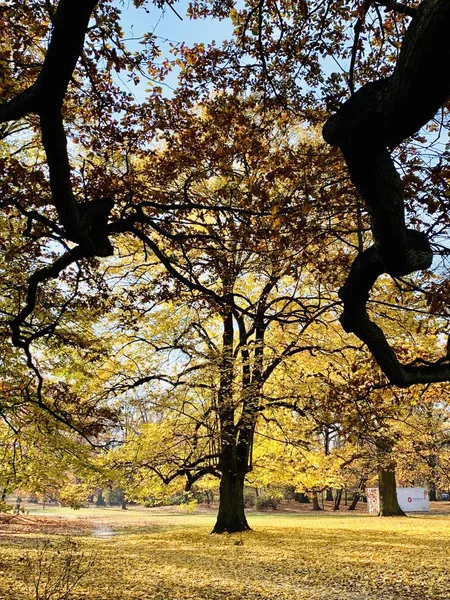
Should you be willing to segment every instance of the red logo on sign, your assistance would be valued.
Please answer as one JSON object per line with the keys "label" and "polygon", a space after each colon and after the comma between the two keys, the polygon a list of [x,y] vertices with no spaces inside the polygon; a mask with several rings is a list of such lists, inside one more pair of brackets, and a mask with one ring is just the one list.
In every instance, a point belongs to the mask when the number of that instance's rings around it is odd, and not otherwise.
{"label": "red logo on sign", "polygon": [[409,498],[407,499],[410,504],[412,502],[412,498],[411,497],[407,497]]}

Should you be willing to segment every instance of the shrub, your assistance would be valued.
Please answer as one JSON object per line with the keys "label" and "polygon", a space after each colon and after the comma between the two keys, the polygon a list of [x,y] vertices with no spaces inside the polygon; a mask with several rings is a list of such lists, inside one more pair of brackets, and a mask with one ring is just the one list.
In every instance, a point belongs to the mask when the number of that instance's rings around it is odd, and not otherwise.
{"label": "shrub", "polygon": [[244,504],[245,508],[253,508],[255,507],[257,502],[257,498],[255,490],[251,488],[245,487],[244,490]]}
{"label": "shrub", "polygon": [[256,508],[259,510],[268,510],[266,509],[276,510],[281,501],[281,498],[279,494],[272,494],[268,492],[263,494],[256,498]]}
{"label": "shrub", "polygon": [[198,503],[196,499],[192,499],[183,503],[178,506],[179,510],[188,514],[193,513],[198,504]]}
{"label": "shrub", "polygon": [[69,538],[55,542],[46,538],[37,541],[35,548],[25,557],[26,573],[25,581],[28,589],[27,600],[70,600],[73,596],[73,592],[83,578],[93,566],[95,557],[93,553],[86,555],[80,551],[79,544]]}

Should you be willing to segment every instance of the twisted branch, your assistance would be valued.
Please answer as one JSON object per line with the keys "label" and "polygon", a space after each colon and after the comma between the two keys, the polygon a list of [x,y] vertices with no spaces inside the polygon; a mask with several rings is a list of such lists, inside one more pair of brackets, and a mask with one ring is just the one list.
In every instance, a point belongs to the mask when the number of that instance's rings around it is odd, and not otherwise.
{"label": "twisted branch", "polygon": [[450,57],[450,39],[446,33],[450,24],[450,3],[446,0],[423,0],[412,20],[404,39],[397,64],[391,77],[367,84],[358,90],[326,123],[323,129],[323,136],[326,142],[341,149],[347,164],[352,181],[364,200],[371,216],[374,245],[355,259],[347,280],[339,293],[344,305],[341,321],[345,331],[354,333],[367,345],[385,374],[392,383],[405,388],[416,383],[426,383],[450,380],[450,362],[446,356],[435,363],[420,365],[404,365],[400,363],[381,329],[369,319],[366,307],[370,292],[378,277],[384,273],[394,276],[401,276],[431,267],[433,256],[427,234],[406,228],[404,188],[389,151],[415,133],[430,120],[450,96],[450,79],[442,75],[442,64],[448,64]]}
{"label": "twisted branch", "polygon": [[67,140],[63,125],[62,108],[64,99],[77,62],[81,54],[88,25],[98,0],[60,0],[53,19],[53,30],[42,68],[35,82],[26,90],[7,102],[0,105],[0,123],[17,120],[33,112],[40,117],[41,134],[50,174],[50,184],[53,201],[60,220],[68,239],[84,247],[85,256],[106,256],[112,254],[112,246],[105,237],[105,225],[112,207],[112,201],[103,202],[104,216],[101,222],[97,219],[98,209],[95,215],[95,221],[86,217],[92,217],[92,211],[80,210],[73,192],[71,180],[71,171],[67,149]]}

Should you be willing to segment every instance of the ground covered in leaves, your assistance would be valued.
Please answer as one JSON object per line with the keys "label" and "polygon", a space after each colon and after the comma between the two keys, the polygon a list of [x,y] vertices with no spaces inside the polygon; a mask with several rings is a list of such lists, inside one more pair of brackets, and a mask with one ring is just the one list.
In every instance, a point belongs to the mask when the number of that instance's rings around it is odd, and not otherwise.
{"label": "ground covered in leaves", "polygon": [[215,516],[207,512],[188,514],[160,509],[133,509],[125,511],[109,509],[83,510],[71,514],[54,509],[49,516],[23,515],[14,519],[0,518],[0,600],[23,600],[34,597],[25,581],[36,552],[36,540],[45,538],[55,542],[67,535],[77,542],[79,551],[94,558],[94,563],[73,593],[74,600],[185,600],[189,599],[328,600],[448,600],[450,596],[450,515],[438,511],[431,515],[418,515],[405,518],[379,518],[359,513],[284,513],[250,514],[249,521],[254,530],[242,535],[210,535]]}

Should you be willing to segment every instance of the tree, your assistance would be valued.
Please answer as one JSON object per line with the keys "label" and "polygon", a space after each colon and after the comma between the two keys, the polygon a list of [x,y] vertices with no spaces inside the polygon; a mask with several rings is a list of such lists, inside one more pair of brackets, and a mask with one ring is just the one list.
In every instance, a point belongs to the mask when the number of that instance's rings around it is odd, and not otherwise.
{"label": "tree", "polygon": [[428,487],[430,501],[438,500],[438,490],[448,490],[448,421],[449,417],[447,392],[444,386],[437,385],[424,390],[415,390],[409,403],[410,407],[404,418],[403,423],[399,425],[395,453],[397,468],[397,476],[402,486],[424,486]]}
{"label": "tree", "polygon": [[88,497],[88,484],[77,484],[81,479],[88,483],[95,471],[92,448],[71,430],[49,416],[45,418],[41,411],[27,407],[23,402],[21,407],[16,409],[14,414],[1,414],[0,429],[0,451],[3,464],[0,477],[0,510],[10,508],[5,503],[6,497],[18,490],[43,499],[54,498],[70,506],[79,507],[81,502]]}
{"label": "tree", "polygon": [[[348,307],[343,316],[345,328],[359,334],[371,349],[392,380],[401,385],[446,378],[446,360],[435,365],[410,365],[401,370],[384,337],[372,326],[364,308],[368,292],[383,271],[397,277],[431,265],[431,250],[422,234],[406,232],[402,186],[386,147],[395,147],[428,121],[448,97],[447,85],[439,75],[439,61],[433,58],[445,56],[448,49],[442,32],[448,16],[445,1],[429,0],[413,6],[389,2],[366,2],[358,14],[348,80],[353,97],[328,122],[323,132],[329,142],[342,148],[352,177],[372,213],[376,245],[380,247],[382,267],[375,250],[370,249],[357,258],[348,281],[340,293]],[[33,4],[22,12],[20,0],[2,21],[6,40],[18,24],[31,32],[36,40],[42,39],[49,24],[53,28],[48,50],[36,52],[20,37],[3,86],[8,101],[2,105],[0,118],[5,124],[35,114],[40,122],[31,119],[32,130],[40,132],[49,170],[51,202],[56,210],[57,221],[22,205],[32,223],[39,221],[56,234],[76,245],[45,268],[37,270],[30,281],[28,299],[13,322],[14,344],[27,350],[29,343],[21,337],[20,329],[35,307],[38,289],[43,282],[58,276],[71,264],[83,258],[108,256],[113,251],[109,235],[126,228],[126,223],[107,223],[115,201],[112,196],[114,186],[108,185],[107,165],[90,167],[91,175],[99,178],[98,195],[88,203],[74,199],[81,189],[72,179],[61,110],[65,99],[68,121],[76,121],[69,112],[78,96],[68,85],[74,71],[82,86],[89,79],[94,90],[93,103],[78,105],[87,122],[80,140],[97,148],[109,133],[112,148],[117,140],[137,138],[130,120],[131,111],[137,109],[111,79],[111,70],[138,72],[145,60],[153,74],[158,71],[150,59],[155,48],[151,37],[145,40],[149,51],[133,55],[123,43],[116,9],[101,5],[95,14],[96,1],[61,0],[57,6]],[[191,7],[191,14],[197,16],[209,12],[220,18],[230,14],[244,47],[228,44],[222,50],[199,46],[178,49],[182,75],[177,101],[183,105],[197,84],[205,86],[205,76],[219,89],[234,87],[234,91],[244,90],[249,77],[253,77],[254,89],[269,101],[270,89],[277,104],[286,103],[312,122],[320,122],[325,99],[331,106],[344,92],[344,78],[333,74],[324,76],[321,54],[333,53],[345,55],[347,38],[339,28],[327,30],[329,22],[347,23],[355,14],[345,1],[326,5],[311,1],[302,3],[294,9],[288,4],[280,10],[277,4],[246,5],[240,12],[229,4],[220,7],[215,3]],[[380,41],[384,29],[391,31],[396,18],[402,36],[407,18],[411,19],[393,75],[373,82],[353,93],[356,80],[369,79],[378,73],[385,75],[394,56]],[[377,64],[372,55],[364,56],[364,25],[374,34],[367,42],[380,50]],[[394,200],[378,201],[385,193],[382,174],[371,167],[378,163],[390,173],[391,183],[386,189]],[[102,114],[123,111],[122,124],[113,118],[107,128],[98,122],[96,110]],[[26,89],[19,92],[10,80],[21,68],[26,74]],[[370,23],[371,10],[385,8],[385,17],[378,29]],[[307,87],[299,88],[305,81],[310,85],[317,83],[322,98],[314,99]],[[352,138],[353,120],[359,129],[361,119],[368,132]],[[153,109],[156,117],[161,100],[155,89]],[[107,34],[114,44],[110,48],[100,42]],[[285,38],[283,46],[274,40],[279,30]],[[247,60],[246,53],[261,59],[256,65]],[[426,99],[420,94],[423,88],[435,90]],[[290,78],[289,71],[297,63],[297,79]],[[107,58],[106,70],[96,65],[100,58]],[[88,181],[84,192],[94,192],[92,184]],[[96,26],[89,28],[89,19],[96,17]],[[274,17],[280,28],[268,27]],[[409,244],[415,257],[406,257]],[[191,95],[195,101],[201,93],[198,89]],[[150,116],[146,106],[139,116]],[[230,65],[224,70],[220,66],[226,59]],[[77,62],[85,47],[85,52],[78,68]],[[377,131],[378,139],[372,140],[372,131]],[[284,13],[292,20],[280,21]],[[432,48],[433,52],[424,53],[423,48]],[[403,111],[406,102],[411,110]],[[325,32],[329,41],[324,43]]]}
{"label": "tree", "polygon": [[[445,191],[448,169],[434,158],[429,167],[430,181],[416,175],[420,152],[402,143],[430,119],[449,97],[448,82],[440,76],[438,57],[447,57],[450,49],[444,33],[450,10],[445,0],[425,0],[419,4],[376,1],[357,4],[316,0],[297,2],[191,3],[191,14],[232,18],[236,38],[220,47],[200,45],[174,47],[174,61],[180,69],[180,82],[171,101],[154,85],[139,107],[130,93],[119,86],[115,74],[128,73],[133,86],[145,70],[158,79],[170,69],[169,59],[157,67],[155,37],[145,36],[143,50],[135,53],[126,47],[115,6],[90,0],[45,2],[15,0],[1,13],[2,61],[8,65],[1,90],[0,122],[5,124],[2,155],[4,214],[29,238],[22,257],[14,261],[9,280],[17,276],[15,302],[7,317],[13,345],[22,351],[30,379],[27,399],[69,425],[73,405],[95,430],[96,402],[85,404],[66,382],[45,381],[52,365],[51,352],[86,342],[60,332],[83,306],[81,288],[86,307],[98,306],[111,288],[98,273],[113,264],[113,244],[132,247],[141,262],[151,253],[173,280],[152,281],[151,300],[180,293],[198,306],[201,313],[220,324],[221,339],[215,359],[221,442],[220,455],[224,497],[234,487],[242,491],[256,424],[270,376],[291,353],[328,349],[324,337],[304,345],[300,338],[335,301],[332,290],[342,285],[342,269],[350,266],[349,235],[357,255],[340,295],[344,303],[343,326],[366,343],[391,381],[400,386],[448,380],[448,355],[433,361],[423,356],[405,365],[399,361],[381,328],[370,319],[366,304],[375,282],[386,272],[401,286],[405,275],[431,267],[432,253],[428,236],[408,225],[403,211],[407,203],[410,224],[426,226],[438,243],[440,222],[448,222]],[[303,143],[304,156],[290,140],[301,131],[283,112],[292,111],[302,128],[321,123],[332,113],[323,130],[327,142],[342,149],[352,180],[370,212],[374,245],[367,249],[362,231],[368,218],[357,196],[340,182],[339,159],[321,149],[319,162]],[[242,507],[237,506],[217,529],[246,527]],[[315,279],[323,285],[314,300],[296,297],[296,283],[311,286]],[[348,62],[348,75],[327,72],[325,57],[332,55]],[[432,310],[445,305],[446,287],[427,293]],[[400,145],[399,157],[408,168],[401,182],[389,149]],[[330,170],[322,186],[307,179]],[[416,192],[423,204],[405,200],[405,193]],[[196,113],[202,105],[210,111],[203,123]],[[346,214],[344,233],[336,227],[338,216]],[[101,424],[109,409],[104,404],[97,413]],[[352,97],[334,112],[349,88]],[[440,193],[438,207],[430,198],[436,189]],[[46,364],[42,367],[39,354],[47,348]],[[330,239],[346,241],[335,251]],[[201,343],[216,342],[208,331]],[[241,281],[252,270],[256,281]],[[385,34],[393,37],[392,44],[383,44]],[[407,284],[417,294],[417,281]]]}
{"label": "tree", "polygon": [[[388,273],[395,278],[430,269],[434,257],[446,260],[447,252],[440,223],[449,223],[446,197],[448,169],[445,148],[442,154],[434,151],[429,134],[448,127],[448,116],[445,105],[449,94],[448,82],[441,75],[441,61],[449,54],[449,46],[443,35],[449,16],[448,7],[444,0],[428,0],[402,3],[389,1],[345,2],[323,2],[311,0],[292,5],[286,1],[250,3],[232,13],[236,36],[241,45],[223,50],[233,67],[238,63],[246,79],[267,103],[282,105],[312,123],[328,118],[323,130],[325,141],[340,148],[347,163],[350,175],[371,216],[374,247],[360,248],[346,283],[339,292],[344,303],[343,328],[356,334],[367,345],[390,380],[400,386],[448,380],[446,352],[435,362],[421,360],[405,364],[396,356],[383,331],[369,316],[367,303],[370,293],[381,274]],[[440,302],[446,302],[448,285],[446,271],[441,270]],[[323,67],[327,56],[337,59],[342,69],[339,73]],[[435,290],[428,288],[428,297],[432,310],[436,303]],[[439,126],[429,122],[441,107],[442,111]],[[403,180],[396,169],[395,160],[403,167]],[[424,136],[415,135],[426,124]],[[220,86],[220,79],[216,76],[214,83]],[[342,103],[349,92],[352,97]],[[219,73],[211,67],[210,74]]]}
{"label": "tree", "polygon": [[[166,483],[181,475],[187,476],[189,486],[203,475],[215,472],[220,478],[220,506],[215,532],[244,530],[248,527],[244,512],[244,479],[252,468],[252,451],[256,422],[270,402],[265,400],[265,390],[278,367],[298,353],[325,353],[341,349],[324,342],[324,324],[334,320],[334,300],[328,279],[320,262],[309,262],[327,246],[329,260],[335,260],[336,271],[330,277],[339,278],[340,259],[334,229],[338,217],[320,213],[328,195],[320,190],[329,180],[320,167],[328,159],[315,139],[299,128],[296,136],[287,117],[260,111],[254,99],[219,94],[190,111],[185,111],[174,131],[161,131],[162,149],[129,160],[129,176],[140,184],[135,186],[138,210],[128,218],[136,223],[134,232],[149,252],[156,254],[167,273],[166,277],[153,267],[137,269],[135,280],[127,276],[129,307],[123,310],[136,316],[140,304],[147,307],[142,320],[133,317],[137,341],[127,340],[127,352],[133,348],[142,376],[131,377],[130,389],[157,381],[158,373],[146,372],[145,353],[136,349],[147,344],[154,352],[177,353],[173,372],[158,375],[170,387],[175,410],[192,415],[184,400],[198,406],[191,428],[196,452],[187,452],[177,469],[163,469]],[[181,311],[182,321],[170,336],[154,338],[163,325],[145,324],[164,302],[173,315]],[[340,228],[342,241],[352,223],[351,210],[343,213]],[[214,439],[207,446],[204,457],[200,451],[200,434]],[[125,387],[130,371],[122,376],[120,386]],[[161,389],[162,405],[167,411],[166,394]],[[184,312],[179,301],[192,308]],[[161,472],[162,463],[152,465]],[[162,461],[159,453],[153,460]]]}

